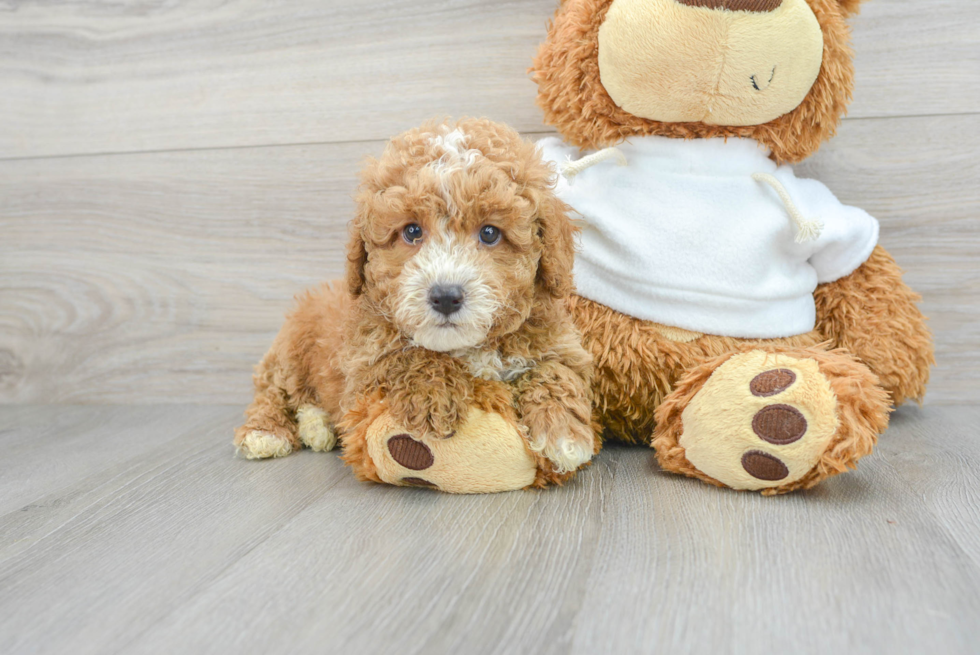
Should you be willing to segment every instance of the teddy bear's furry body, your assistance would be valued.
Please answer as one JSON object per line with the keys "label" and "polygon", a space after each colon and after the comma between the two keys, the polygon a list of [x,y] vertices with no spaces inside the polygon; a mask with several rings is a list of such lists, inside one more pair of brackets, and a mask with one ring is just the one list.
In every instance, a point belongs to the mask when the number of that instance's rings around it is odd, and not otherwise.
{"label": "teddy bear's furry body", "polygon": [[[816,327],[810,333],[776,339],[752,340],[688,332],[631,317],[591,300],[574,296],[569,307],[595,361],[595,408],[605,438],[653,444],[663,468],[714,483],[743,488],[761,488],[739,480],[740,470],[721,483],[705,469],[729,472],[740,468],[738,461],[716,462],[740,425],[752,425],[757,433],[747,435],[767,451],[746,451],[741,464],[770,482],[760,489],[769,495],[807,487],[846,469],[869,452],[886,427],[889,406],[923,398],[933,358],[932,338],[916,305],[920,297],[902,282],[901,272],[889,254],[879,245],[868,260],[850,275],[815,289]],[[617,106],[601,83],[598,34],[615,0],[564,0],[532,69],[539,88],[538,104],[567,143],[586,149],[604,149],[631,137],[654,135],[683,139],[749,137],[769,148],[776,163],[796,163],[810,155],[833,134],[852,94],[853,70],[846,15],[857,10],[858,0],[806,0],[823,33],[823,59],[818,76],[803,101],[794,110],[764,124],[735,126],[653,120],[634,115]],[[819,416],[835,417],[813,452],[794,455],[813,467],[784,484],[776,482],[787,466],[772,455],[782,436],[767,432],[764,417],[775,413],[787,420],[778,424],[785,432],[805,415],[814,429]],[[701,3],[676,0],[684,6],[677,15],[690,10],[693,20],[714,19],[730,2]],[[786,403],[801,379],[821,390]],[[756,391],[780,376],[797,381],[794,387],[776,384],[766,393]],[[713,383],[714,408],[697,401],[698,395]],[[684,447],[685,420],[695,434]],[[691,463],[696,450],[703,465]]]}

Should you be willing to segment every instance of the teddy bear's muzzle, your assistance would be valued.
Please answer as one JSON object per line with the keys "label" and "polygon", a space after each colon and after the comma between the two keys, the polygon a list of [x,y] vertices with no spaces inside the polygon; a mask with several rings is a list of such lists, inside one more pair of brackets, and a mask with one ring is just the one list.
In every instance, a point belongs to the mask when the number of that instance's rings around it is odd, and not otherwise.
{"label": "teddy bear's muzzle", "polygon": [[820,22],[805,0],[617,0],[610,7],[598,32],[600,81],[616,106],[634,116],[660,122],[698,122],[710,125],[745,126],[765,124],[794,110],[807,96],[821,70],[824,47]]}

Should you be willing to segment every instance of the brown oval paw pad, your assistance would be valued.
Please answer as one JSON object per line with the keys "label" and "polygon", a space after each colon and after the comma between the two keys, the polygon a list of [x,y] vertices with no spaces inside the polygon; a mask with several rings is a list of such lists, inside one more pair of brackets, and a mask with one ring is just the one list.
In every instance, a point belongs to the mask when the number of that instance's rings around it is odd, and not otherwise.
{"label": "brown oval paw pad", "polygon": [[775,457],[766,453],[759,451],[749,451],[742,456],[742,465],[746,472],[759,480],[770,481],[777,481],[786,478],[789,474],[788,468],[782,461]]}
{"label": "brown oval paw pad", "polygon": [[425,444],[418,441],[406,434],[392,436],[387,442],[388,451],[396,462],[407,469],[418,471],[426,469],[432,466],[434,462],[434,457],[430,449]]}
{"label": "brown oval paw pad", "polygon": [[410,477],[401,479],[402,484],[406,486],[415,487],[438,489],[438,485],[420,478]]}
{"label": "brown oval paw pad", "polygon": [[793,385],[796,380],[796,375],[793,371],[786,369],[774,369],[760,374],[754,378],[750,384],[750,389],[752,394],[758,397],[769,397],[783,392]]}
{"label": "brown oval paw pad", "polygon": [[756,435],[766,442],[777,445],[785,445],[796,442],[804,436],[808,427],[806,419],[800,411],[788,405],[772,405],[764,408],[755,415],[752,422],[752,428]]}

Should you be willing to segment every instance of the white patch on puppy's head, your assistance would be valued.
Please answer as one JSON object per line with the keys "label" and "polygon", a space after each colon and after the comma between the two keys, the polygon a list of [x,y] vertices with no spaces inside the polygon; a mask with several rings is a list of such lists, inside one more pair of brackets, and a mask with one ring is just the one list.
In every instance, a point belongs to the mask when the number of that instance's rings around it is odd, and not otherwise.
{"label": "white patch on puppy's head", "polygon": [[433,136],[429,141],[432,146],[443,153],[441,157],[428,165],[440,179],[441,190],[450,215],[454,212],[454,204],[449,186],[450,177],[455,173],[464,172],[473,165],[483,154],[480,150],[467,148],[469,137],[462,129],[457,128],[445,134]]}

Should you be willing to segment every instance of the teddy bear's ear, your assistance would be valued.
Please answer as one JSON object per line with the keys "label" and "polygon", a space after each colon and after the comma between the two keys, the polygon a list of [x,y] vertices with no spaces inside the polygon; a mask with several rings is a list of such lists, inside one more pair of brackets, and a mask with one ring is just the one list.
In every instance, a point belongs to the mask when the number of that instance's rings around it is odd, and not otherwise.
{"label": "teddy bear's ear", "polygon": [[556,298],[566,297],[574,292],[573,268],[575,249],[574,235],[577,230],[568,217],[568,207],[555,196],[549,194],[539,205],[538,230],[543,248],[537,274],[537,283]]}

